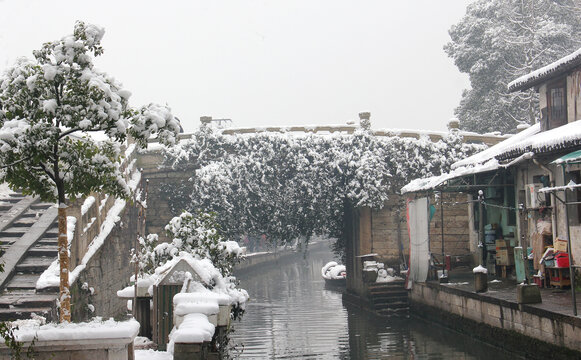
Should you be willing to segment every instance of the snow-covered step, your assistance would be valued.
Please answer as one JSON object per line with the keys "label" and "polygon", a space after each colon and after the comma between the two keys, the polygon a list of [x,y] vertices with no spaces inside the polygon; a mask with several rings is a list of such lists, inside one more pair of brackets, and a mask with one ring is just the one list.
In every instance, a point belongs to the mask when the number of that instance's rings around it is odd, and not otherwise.
{"label": "snow-covered step", "polygon": [[26,229],[24,229],[17,227],[11,227],[1,231],[0,232],[0,238],[7,238],[5,237],[14,238],[19,238],[23,236],[26,232]]}
{"label": "snow-covered step", "polygon": [[22,273],[29,273],[40,274],[46,270],[54,260],[54,257],[38,256],[33,256],[29,255],[22,261],[16,266],[16,271]]}
{"label": "snow-covered step", "polygon": [[[57,253],[57,248],[55,244],[51,243],[42,243],[37,246],[35,245],[40,239],[44,239],[48,229],[53,229],[57,216],[57,210],[53,205],[42,203],[38,203],[38,199],[28,198],[14,206],[19,208],[23,204],[27,203],[27,208],[20,208],[16,217],[10,221],[10,225],[4,228],[0,233],[0,237],[4,242],[3,248],[6,252],[3,257],[5,264],[5,272],[0,274],[0,286],[4,286],[14,273],[19,262],[25,258],[28,251],[37,256],[45,256],[56,257]],[[21,217],[26,213],[35,206],[35,217]],[[31,224],[28,226],[11,226],[15,223],[20,224]],[[48,238],[53,237],[50,233]]]}
{"label": "snow-covered step", "polygon": [[11,194],[0,199],[0,247],[7,252],[2,258],[5,264],[5,272],[0,274],[0,320],[12,320],[22,318],[29,318],[32,313],[50,317],[54,316],[56,299],[59,293],[54,293],[52,288],[41,294],[36,293],[36,283],[40,275],[57,257],[58,226],[57,221],[57,209],[51,203],[40,203],[37,198],[23,196],[19,194]]}
{"label": "snow-covered step", "polygon": [[13,291],[13,292],[0,297],[0,308],[5,308],[5,309],[17,307],[49,307],[53,305],[55,300],[55,294],[37,294],[33,292],[29,291]]}
{"label": "snow-covered step", "polygon": [[32,217],[28,217],[20,216],[18,220],[14,221],[11,225],[11,227],[20,228],[24,228],[32,226],[36,221],[37,219]]}
{"label": "snow-covered step", "polygon": [[32,204],[30,207],[31,210],[35,210],[36,211],[41,210],[45,210],[53,206],[54,206],[54,204],[48,203],[39,203],[35,204]]}
{"label": "snow-covered step", "polygon": [[16,273],[6,285],[5,289],[9,291],[14,290],[36,290],[36,283],[39,277],[37,274]]}
{"label": "snow-covered step", "polygon": [[52,245],[36,244],[36,245],[28,250],[28,254],[35,256],[39,256],[56,257],[58,254],[58,246],[56,245]]}
{"label": "snow-covered step", "polygon": [[47,321],[55,320],[57,318],[55,312],[54,307],[15,307],[7,309],[0,309],[0,321],[8,321],[20,319],[30,319],[33,315],[39,315],[47,318]]}

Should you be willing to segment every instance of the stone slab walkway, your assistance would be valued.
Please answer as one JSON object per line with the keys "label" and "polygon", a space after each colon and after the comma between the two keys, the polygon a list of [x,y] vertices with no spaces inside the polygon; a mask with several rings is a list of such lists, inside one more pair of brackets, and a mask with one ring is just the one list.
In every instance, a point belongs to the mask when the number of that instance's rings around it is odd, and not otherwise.
{"label": "stone slab walkway", "polygon": [[[574,317],[571,288],[564,289],[554,288],[541,288],[541,295],[542,303],[538,304],[526,304],[529,306],[557,313],[568,316]],[[483,297],[490,297],[516,303],[516,298],[517,294],[516,287],[517,283],[516,280],[508,278],[500,278],[489,275],[488,291],[479,295]],[[449,283],[441,285],[470,293],[475,293],[474,288],[474,277],[471,269],[465,268],[457,268],[449,272]],[[576,298],[578,317],[581,317],[581,292],[576,292]],[[581,279],[576,280],[581,281]]]}

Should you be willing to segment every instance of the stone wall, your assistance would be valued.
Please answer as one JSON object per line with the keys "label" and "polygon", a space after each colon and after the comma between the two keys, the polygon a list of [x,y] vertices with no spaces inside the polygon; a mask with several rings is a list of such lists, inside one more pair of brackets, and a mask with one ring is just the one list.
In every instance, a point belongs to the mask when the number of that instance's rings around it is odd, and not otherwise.
{"label": "stone wall", "polygon": [[[142,169],[142,177],[147,184],[148,192],[148,207],[146,215],[146,226],[145,230],[146,234],[158,234],[161,240],[166,240],[165,227],[172,218],[179,215],[183,209],[179,208],[179,205],[174,205],[180,201],[176,197],[182,197],[185,203],[189,194],[179,194],[180,190],[185,190],[185,188],[180,188],[180,183],[187,182],[191,175],[189,172],[182,170],[173,170],[169,168],[160,167],[164,158],[159,152],[153,151],[149,151],[137,155],[137,164],[138,168]],[[167,190],[167,184],[171,184],[174,190],[174,194],[168,194]],[[174,206],[170,206],[173,200]]]}
{"label": "stone wall", "polygon": [[487,339],[509,351],[523,354],[527,358],[579,358],[581,350],[581,319],[575,317],[562,315],[535,307],[525,305],[521,305],[503,300],[460,291],[460,290],[429,283],[422,284],[414,283],[410,296],[412,308],[412,313],[439,323],[443,323],[457,331],[468,333],[477,338]]}
{"label": "stone wall", "polygon": [[[361,232],[361,247],[360,255],[367,253],[377,253],[378,257],[387,263],[399,264],[402,251],[407,260],[409,253],[409,237],[406,218],[406,198],[400,195],[390,195],[389,199],[385,204],[384,208],[379,210],[360,210],[359,215],[360,228],[369,228],[370,235]],[[443,220],[444,254],[456,257],[464,257],[470,254],[470,227],[468,207],[466,203],[467,195],[459,193],[445,193],[443,209],[444,216]],[[435,205],[436,211],[429,225],[430,241],[430,250],[433,254],[442,255],[442,222],[440,206],[432,194],[430,198],[430,203]],[[369,241],[363,240],[369,236]]]}
{"label": "stone wall", "polygon": [[[365,297],[366,288],[362,279],[362,271],[363,261],[372,259],[361,257],[367,254],[377,254],[373,258],[384,263],[388,266],[398,270],[403,261],[408,262],[409,256],[409,237],[406,216],[406,197],[392,193],[382,209],[359,208],[355,209],[346,209],[346,264],[348,276],[347,285],[348,290]],[[436,211],[429,225],[430,239],[430,250],[438,259],[442,259],[442,223],[444,230],[444,254],[452,256],[452,264],[461,264],[472,261],[470,230],[473,226],[470,221],[469,209],[466,203],[467,195],[459,193],[444,194],[443,211],[444,217],[442,222],[440,204],[432,195],[429,202],[436,205]]]}
{"label": "stone wall", "polygon": [[[117,226],[115,226],[99,250],[94,254],[84,270],[80,274],[76,282],[71,286],[72,302],[72,317],[74,321],[86,320],[94,316],[123,318],[127,313],[127,302],[117,297],[116,292],[129,284],[130,278],[133,274],[134,268],[130,263],[130,253],[134,245],[137,221],[137,208],[128,203]],[[90,305],[94,306],[94,312],[89,309]]]}

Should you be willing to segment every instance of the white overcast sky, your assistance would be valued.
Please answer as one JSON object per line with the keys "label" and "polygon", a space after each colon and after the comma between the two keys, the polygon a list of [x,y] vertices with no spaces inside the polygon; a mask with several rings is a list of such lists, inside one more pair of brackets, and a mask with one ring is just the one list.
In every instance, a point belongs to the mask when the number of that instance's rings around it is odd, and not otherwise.
{"label": "white overcast sky", "polygon": [[443,51],[443,45],[449,41],[448,29],[461,19],[470,0],[360,1],[328,0],[250,0],[130,1],[0,0],[0,72],[21,56],[32,57],[32,50],[40,48],[43,42],[55,40],[72,33],[75,19],[104,26],[106,33],[102,43],[106,52],[96,61],[98,67],[121,81],[133,94],[130,104],[137,106],[153,102],[169,105],[188,133],[199,125],[199,117],[206,115],[216,118],[231,118],[235,126],[257,126],[335,124],[357,119],[360,111],[371,111],[373,128],[395,128],[444,130],[460,99],[461,91],[470,85],[465,74],[461,74]]}

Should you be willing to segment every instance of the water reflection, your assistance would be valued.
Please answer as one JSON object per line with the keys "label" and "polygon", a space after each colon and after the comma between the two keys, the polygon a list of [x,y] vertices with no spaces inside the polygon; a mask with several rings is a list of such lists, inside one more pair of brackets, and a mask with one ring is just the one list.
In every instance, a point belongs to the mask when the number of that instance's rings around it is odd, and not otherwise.
{"label": "water reflection", "polygon": [[242,321],[234,324],[233,342],[239,345],[233,355],[243,359],[385,359],[488,359],[492,352],[497,360],[509,357],[479,342],[462,335],[413,319],[382,319],[343,303],[341,292],[326,288],[319,272],[323,265],[333,258],[326,247],[321,250],[312,251],[304,258],[299,257],[253,272],[239,275],[242,287],[248,290],[251,300]]}

